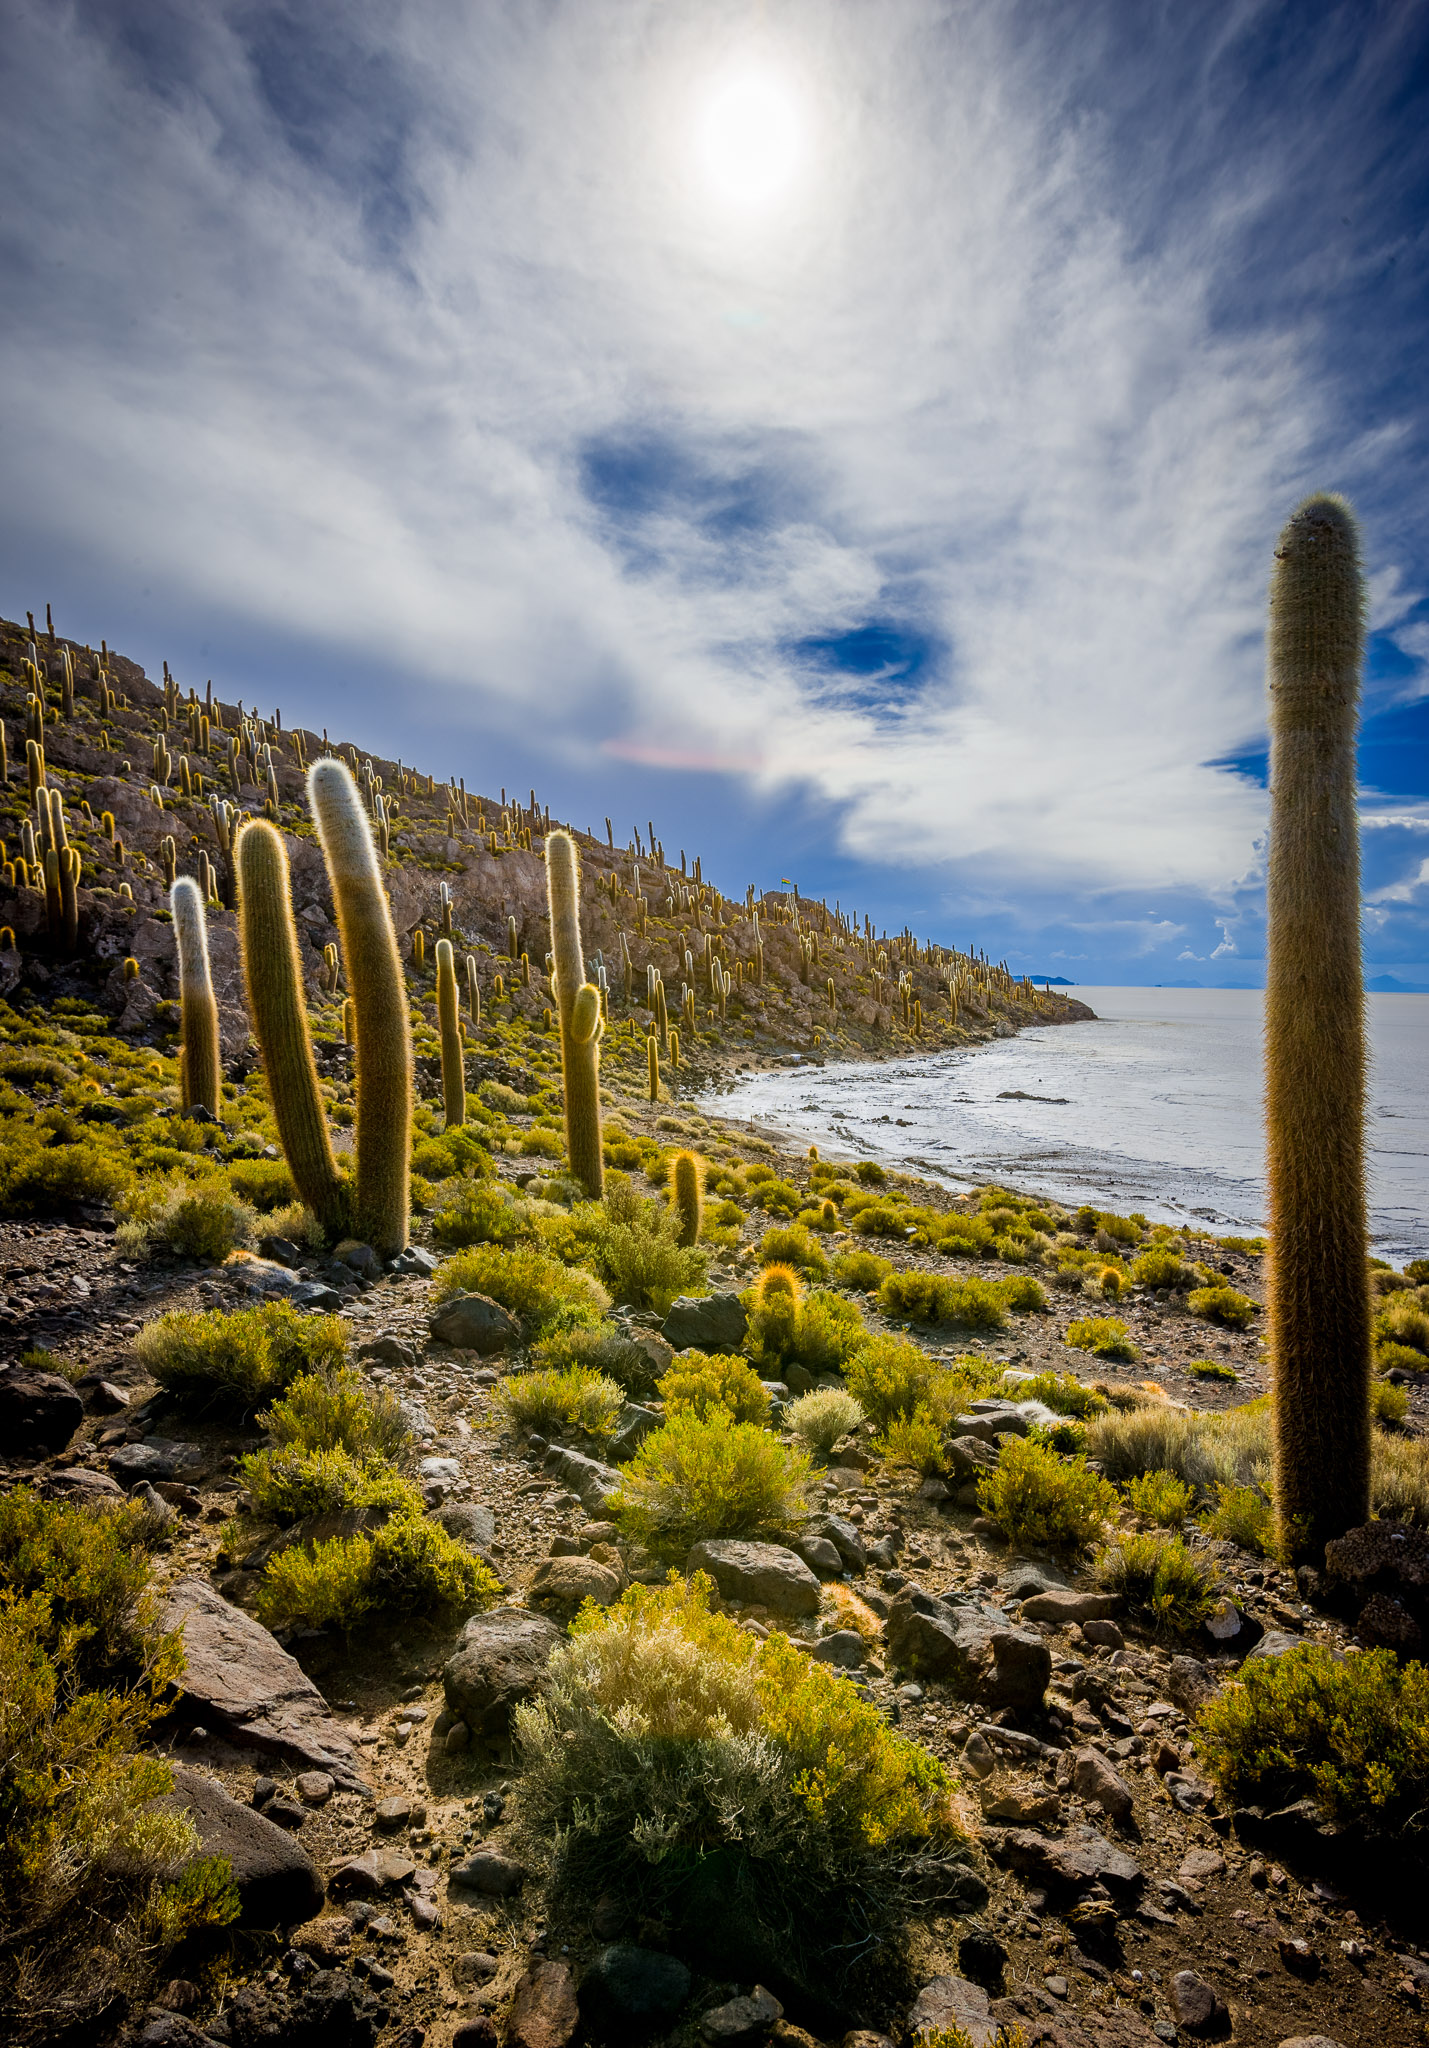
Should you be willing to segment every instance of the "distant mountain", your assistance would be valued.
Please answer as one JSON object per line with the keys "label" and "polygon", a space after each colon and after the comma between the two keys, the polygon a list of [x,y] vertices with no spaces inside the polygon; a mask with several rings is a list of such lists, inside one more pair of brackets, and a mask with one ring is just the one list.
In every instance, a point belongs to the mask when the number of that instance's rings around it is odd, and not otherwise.
{"label": "distant mountain", "polygon": [[1029,977],[1033,983],[1039,986],[1049,985],[1054,986],[1068,987],[1077,985],[1066,977],[1056,976],[1048,976],[1038,973]]}
{"label": "distant mountain", "polygon": [[1406,993],[1429,994],[1429,984],[1423,984],[1404,982],[1389,974],[1382,974],[1366,979],[1364,986],[1367,992],[1382,993]]}

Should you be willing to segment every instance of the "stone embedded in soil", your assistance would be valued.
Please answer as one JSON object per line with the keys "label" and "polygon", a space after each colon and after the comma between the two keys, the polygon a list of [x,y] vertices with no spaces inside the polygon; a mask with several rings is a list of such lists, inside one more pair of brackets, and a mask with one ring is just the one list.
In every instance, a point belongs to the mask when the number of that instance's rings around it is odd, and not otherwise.
{"label": "stone embedded in soil", "polygon": [[377,1827],[386,1832],[394,1832],[406,1826],[412,1817],[413,1805],[411,1799],[405,1795],[394,1795],[377,1802],[374,1814],[374,1820]]}
{"label": "stone embedded in soil", "polygon": [[805,1534],[791,1539],[791,1547],[821,1580],[842,1579],[844,1572],[843,1559],[834,1544],[826,1537]]}
{"label": "stone embedded in soil", "polygon": [[489,1549],[495,1537],[495,1515],[489,1507],[471,1503],[451,1503],[438,1508],[434,1518],[448,1533],[471,1549],[483,1552]]}
{"label": "stone embedded in soil", "polygon": [[1058,1627],[1109,1619],[1120,1612],[1124,1603],[1119,1596],[1066,1589],[1039,1593],[1023,1601],[1021,1612],[1024,1621],[1050,1622]]}
{"label": "stone embedded in soil", "polygon": [[811,1653],[814,1660],[832,1665],[842,1670],[855,1670],[863,1665],[866,1653],[863,1638],[854,1630],[836,1630],[820,1640]]}
{"label": "stone embedded in soil", "polygon": [[528,1585],[527,1598],[533,1608],[567,1618],[572,1617],[586,1599],[592,1599],[602,1606],[610,1606],[623,1589],[620,1573],[586,1556],[555,1556],[542,1561],[536,1568]]}
{"label": "stone embedded in soil", "polygon": [[1123,1823],[1133,1815],[1134,1798],[1130,1788],[1105,1758],[1095,1748],[1085,1747],[1075,1751],[1072,1772],[1072,1787],[1080,1797],[1096,1804],[1115,1822]]}
{"label": "stone embedded in soil", "polygon": [[989,2014],[989,1995],[982,1986],[966,1978],[948,1975],[936,1977],[919,1991],[908,2016],[908,2030],[915,2039],[920,2034],[946,2032],[961,2028],[973,2048],[995,2048],[1000,2026]]}
{"label": "stone embedded in soil", "polygon": [[833,1514],[814,1517],[808,1526],[809,1533],[832,1543],[843,1561],[844,1570],[856,1576],[862,1575],[868,1567],[869,1555],[859,1531],[853,1523]]}
{"label": "stone embedded in soil", "polygon": [[579,2022],[579,2010],[573,1974],[564,1962],[535,1957],[518,1981],[506,2025],[506,2048],[566,2048]]}
{"label": "stone embedded in soil", "polygon": [[1144,1873],[1134,1857],[1090,1829],[1083,1829],[1054,1842],[1030,1831],[1010,1830],[994,1851],[997,1859],[1033,1881],[1055,1888],[1081,1891],[1101,1882],[1114,1892],[1133,1894],[1144,1884]]}
{"label": "stone embedded in soil", "polygon": [[603,1949],[586,1973],[580,1987],[581,2014],[597,2030],[618,2026],[629,2036],[667,2026],[689,1997],[692,1985],[691,1971],[674,1956],[628,1944],[618,1944]]}
{"label": "stone embedded in soil", "polygon": [[203,1706],[205,1716],[235,1742],[281,1754],[295,1762],[327,1771],[344,1788],[366,1792],[367,1785],[357,1768],[354,1748],[309,1677],[263,1626],[228,1603],[204,1581],[191,1577],[178,1580],[170,1589],[160,1616],[165,1629],[183,1629],[186,1666],[180,1683],[184,1697]]}
{"label": "stone embedded in soil", "polygon": [[296,1791],[305,1804],[316,1807],[326,1804],[334,1790],[334,1781],[330,1773],[318,1771],[300,1773],[295,1781]]}
{"label": "stone embedded in soil", "polygon": [[1194,1971],[1187,1969],[1174,1973],[1170,1985],[1171,2004],[1178,2022],[1187,2032],[1199,2037],[1211,2037],[1229,2031],[1229,2015],[1226,2006],[1212,1987]]}
{"label": "stone embedded in soil", "polygon": [[733,1539],[710,1539],[693,1545],[686,1560],[687,1575],[703,1570],[709,1574],[724,1599],[747,1604],[756,1604],[785,1615],[816,1615],[820,1601],[820,1583],[814,1572],[796,1553],[781,1546]]}
{"label": "stone embedded in soil", "polygon": [[543,1456],[543,1470],[566,1484],[589,1514],[598,1515],[603,1511],[607,1502],[623,1485],[622,1475],[614,1467],[563,1446],[550,1445]]}
{"label": "stone embedded in soil", "polygon": [[520,1340],[520,1325],[516,1318],[497,1302],[479,1293],[462,1293],[450,1297],[432,1314],[429,1325],[430,1333],[435,1341],[450,1348],[474,1351],[481,1355],[491,1355],[510,1348]]}
{"label": "stone embedded in soil", "polygon": [[896,1595],[886,1623],[886,1644],[892,1664],[948,1683],[959,1696],[992,1708],[1040,1706],[1051,1674],[1051,1653],[1040,1635],[994,1620],[980,1612],[954,1607],[915,1587],[904,1587]]}
{"label": "stone embedded in soil", "polygon": [[42,1490],[47,1498],[85,1502],[90,1501],[108,1506],[116,1504],[125,1498],[124,1490],[111,1475],[80,1466],[49,1474],[44,1481]]}
{"label": "stone embedded in soil", "polygon": [[1218,1850],[1207,1848],[1192,1848],[1183,1856],[1177,1873],[1182,1882],[1202,1882],[1226,1874],[1228,1866],[1225,1856]]}
{"label": "stone embedded in soil", "polygon": [[982,1809],[984,1818],[993,1822],[1021,1827],[1038,1828],[1055,1824],[1060,1815],[1061,1803],[1057,1793],[1040,1788],[1018,1788],[1002,1794],[984,1793]]}
{"label": "stone embedded in soil", "polygon": [[677,1351],[692,1347],[720,1354],[737,1352],[743,1344],[747,1329],[747,1313],[737,1294],[725,1292],[697,1298],[681,1297],[674,1302],[661,1330],[661,1335]]}
{"label": "stone embedded in soil", "polygon": [[83,1402],[67,1378],[14,1363],[0,1369],[0,1442],[8,1453],[26,1457],[50,1455],[64,1449],[84,1419]]}
{"label": "stone embedded in soil", "polygon": [[411,1881],[416,1867],[410,1858],[398,1851],[374,1847],[341,1863],[329,1876],[329,1890],[336,1896],[353,1896],[361,1898],[378,1898],[392,1894]]}
{"label": "stone embedded in soil", "polygon": [[506,1897],[519,1890],[525,1881],[526,1871],[521,1864],[491,1848],[483,1848],[451,1867],[448,1874],[449,1884],[487,1896]]}
{"label": "stone embedded in soil", "polygon": [[109,1459],[110,1471],[123,1483],[132,1485],[142,1480],[150,1481],[200,1478],[209,1469],[209,1454],[197,1444],[150,1437],[139,1442],[119,1445],[111,1453]]}
{"label": "stone embedded in soil", "polygon": [[535,1694],[543,1683],[552,1652],[565,1632],[544,1616],[508,1606],[469,1619],[443,1672],[446,1705],[472,1730],[490,1741],[501,1742],[509,1737],[512,1708]]}
{"label": "stone embedded in soil", "polygon": [[324,1900],[323,1880],[306,1852],[265,1814],[234,1801],[218,1784],[181,1765],[174,1765],[174,1789],[154,1802],[159,1808],[184,1813],[197,1828],[200,1854],[228,1858],[240,1900],[239,1926],[250,1928],[296,1925],[320,1913]]}
{"label": "stone embedded in soil", "polygon": [[750,1994],[736,1997],[705,2013],[700,2022],[700,2037],[713,2048],[759,2048],[782,2016],[783,2006],[764,1986],[756,1984]]}

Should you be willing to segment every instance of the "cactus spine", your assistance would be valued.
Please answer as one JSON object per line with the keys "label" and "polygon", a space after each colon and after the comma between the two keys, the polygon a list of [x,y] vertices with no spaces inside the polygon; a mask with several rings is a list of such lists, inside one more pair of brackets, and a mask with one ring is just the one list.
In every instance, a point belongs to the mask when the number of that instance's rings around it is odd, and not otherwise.
{"label": "cactus spine", "polygon": [[599,1047],[603,1029],[599,990],[586,981],[580,929],[579,868],[575,842],[562,830],[549,833],[545,848],[553,961],[552,986],[559,1018],[564,1086],[567,1150],[572,1173],[594,1200],[603,1195],[603,1163],[599,1091]]}
{"label": "cactus spine", "polygon": [[1273,1380],[1275,1500],[1282,1546],[1290,1558],[1319,1561],[1325,1542],[1366,1521],[1369,1512],[1371,1335],[1364,1169],[1365,1049],[1360,934],[1355,762],[1365,603],[1356,522],[1342,499],[1318,495],[1300,506],[1280,535],[1270,593],[1268,684],[1271,744],[1265,1029],[1267,1159],[1271,1248],[1268,1301]]}
{"label": "cactus spine", "polygon": [[216,1117],[219,1113],[220,1079],[218,1012],[210,971],[203,897],[197,884],[189,877],[179,877],[171,883],[170,900],[178,957],[181,1005],[180,1077],[184,1109],[203,1107]]}
{"label": "cactus spine", "polygon": [[346,1217],[346,1192],[334,1160],[314,1066],[292,908],[287,852],[282,836],[268,823],[257,819],[245,827],[234,850],[238,881],[238,921],[248,1007],[262,1054],[278,1134],[299,1196],[329,1230],[341,1229]]}
{"label": "cactus spine", "polygon": [[463,1043],[459,1026],[459,995],[453,948],[449,939],[441,938],[435,949],[437,1006],[440,1032],[441,1068],[446,1128],[463,1125],[466,1119],[466,1098],[463,1056]]}
{"label": "cactus spine", "polygon": [[680,1150],[672,1161],[672,1196],[671,1205],[679,1223],[679,1244],[692,1247],[699,1239],[702,1223],[702,1163],[696,1154],[689,1150]]}
{"label": "cactus spine", "polygon": [[389,1255],[402,1251],[408,1242],[412,1070],[408,1005],[395,934],[371,835],[353,779],[340,762],[330,758],[317,762],[309,774],[309,796],[332,885],[343,960],[354,1005],[357,1073],[356,1170],[359,1223],[376,1249]]}

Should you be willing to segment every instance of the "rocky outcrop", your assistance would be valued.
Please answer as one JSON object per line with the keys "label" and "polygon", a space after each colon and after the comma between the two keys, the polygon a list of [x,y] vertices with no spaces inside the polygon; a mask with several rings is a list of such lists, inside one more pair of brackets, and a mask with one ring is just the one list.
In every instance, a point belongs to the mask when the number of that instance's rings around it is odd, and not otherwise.
{"label": "rocky outcrop", "polygon": [[240,1901],[239,1927],[268,1929],[293,1926],[311,1919],[322,1910],[325,1894],[323,1882],[311,1859],[290,1834],[250,1807],[238,1804],[215,1782],[192,1770],[175,1765],[173,1791],[154,1802],[159,1808],[182,1812],[198,1830],[200,1855],[228,1858]]}
{"label": "rocky outcrop", "polygon": [[954,1606],[913,1586],[898,1592],[886,1621],[886,1640],[890,1659],[901,1669],[947,1682],[959,1696],[991,1708],[1040,1706],[1051,1672],[1051,1654],[1041,1635],[993,1619],[980,1609]]}
{"label": "rocky outcrop", "polygon": [[816,1615],[820,1600],[820,1581],[813,1569],[792,1550],[773,1544],[714,1538],[692,1546],[685,1565],[689,1574],[704,1570],[713,1579],[722,1598],[745,1604],[760,1605],[784,1615]]}
{"label": "rocky outcrop", "polygon": [[534,1696],[543,1684],[550,1657],[565,1633],[551,1619],[521,1609],[499,1608],[469,1619],[442,1674],[447,1707],[475,1734],[490,1742],[502,1743],[510,1736],[511,1712],[517,1704]]}

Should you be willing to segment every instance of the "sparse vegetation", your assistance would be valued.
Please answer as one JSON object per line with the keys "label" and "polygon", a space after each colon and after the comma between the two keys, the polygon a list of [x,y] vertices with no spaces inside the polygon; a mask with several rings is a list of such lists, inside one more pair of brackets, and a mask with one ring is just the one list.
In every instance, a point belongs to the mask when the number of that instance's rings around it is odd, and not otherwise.
{"label": "sparse vegetation", "polygon": [[379,1614],[420,1615],[475,1611],[499,1597],[500,1585],[486,1565],[463,1548],[436,1523],[417,1513],[398,1513],[373,1532],[283,1549],[269,1562],[257,1595],[257,1611],[267,1627],[335,1627],[347,1633]]}
{"label": "sparse vegetation", "polygon": [[789,1405],[788,1420],[794,1433],[805,1448],[826,1459],[837,1442],[856,1428],[864,1418],[863,1408],[853,1395],[838,1388],[817,1389],[796,1399]]}
{"label": "sparse vegetation", "polygon": [[1064,1340],[1069,1347],[1086,1350],[1095,1356],[1121,1362],[1134,1362],[1140,1354],[1131,1339],[1126,1324],[1118,1318],[1098,1317],[1075,1320],[1068,1325]]}
{"label": "sparse vegetation", "polygon": [[982,1511],[994,1518],[1013,1541],[1073,1551],[1089,1546],[1116,1508],[1117,1495],[1108,1481],[1088,1469],[1084,1458],[1064,1459],[1048,1447],[1026,1438],[1004,1437],[996,1471],[977,1480],[978,1498]]}
{"label": "sparse vegetation", "polygon": [[518,1428],[546,1433],[577,1429],[592,1437],[607,1438],[612,1434],[625,1397],[617,1382],[587,1366],[575,1364],[563,1370],[534,1370],[509,1376],[502,1382],[499,1397]]}
{"label": "sparse vegetation", "polygon": [[1145,1533],[1124,1535],[1100,1551],[1094,1563],[1098,1582],[1107,1590],[1123,1597],[1132,1609],[1147,1616],[1157,1630],[1183,1635],[1194,1634],[1213,1606],[1213,1577],[1207,1565],[1193,1555],[1179,1535],[1169,1536]]}
{"label": "sparse vegetation", "polygon": [[575,1326],[595,1327],[610,1305],[610,1297],[592,1273],[573,1268],[529,1245],[474,1244],[443,1261],[432,1281],[432,1297],[439,1302],[464,1291],[486,1295],[526,1321],[537,1335]]}
{"label": "sparse vegetation", "polygon": [[244,1410],[280,1394],[302,1373],[343,1364],[347,1347],[347,1329],[338,1315],[303,1316],[285,1301],[237,1311],[173,1311],[146,1325],[132,1345],[136,1359],[162,1386],[197,1401]]}
{"label": "sparse vegetation", "polygon": [[1127,1481],[1124,1490],[1127,1503],[1133,1512],[1142,1518],[1167,1527],[1180,1527],[1190,1515],[1193,1503],[1192,1489],[1179,1477],[1168,1471],[1154,1471],[1138,1475]]}
{"label": "sparse vegetation", "polygon": [[634,1459],[625,1468],[623,1489],[611,1505],[622,1531],[670,1562],[682,1562],[695,1541],[716,1537],[762,1538],[797,1529],[808,1516],[809,1465],[805,1454],[787,1451],[767,1430],[755,1424],[735,1422],[720,1407],[702,1417],[689,1410],[675,1415],[643,1441]]}

